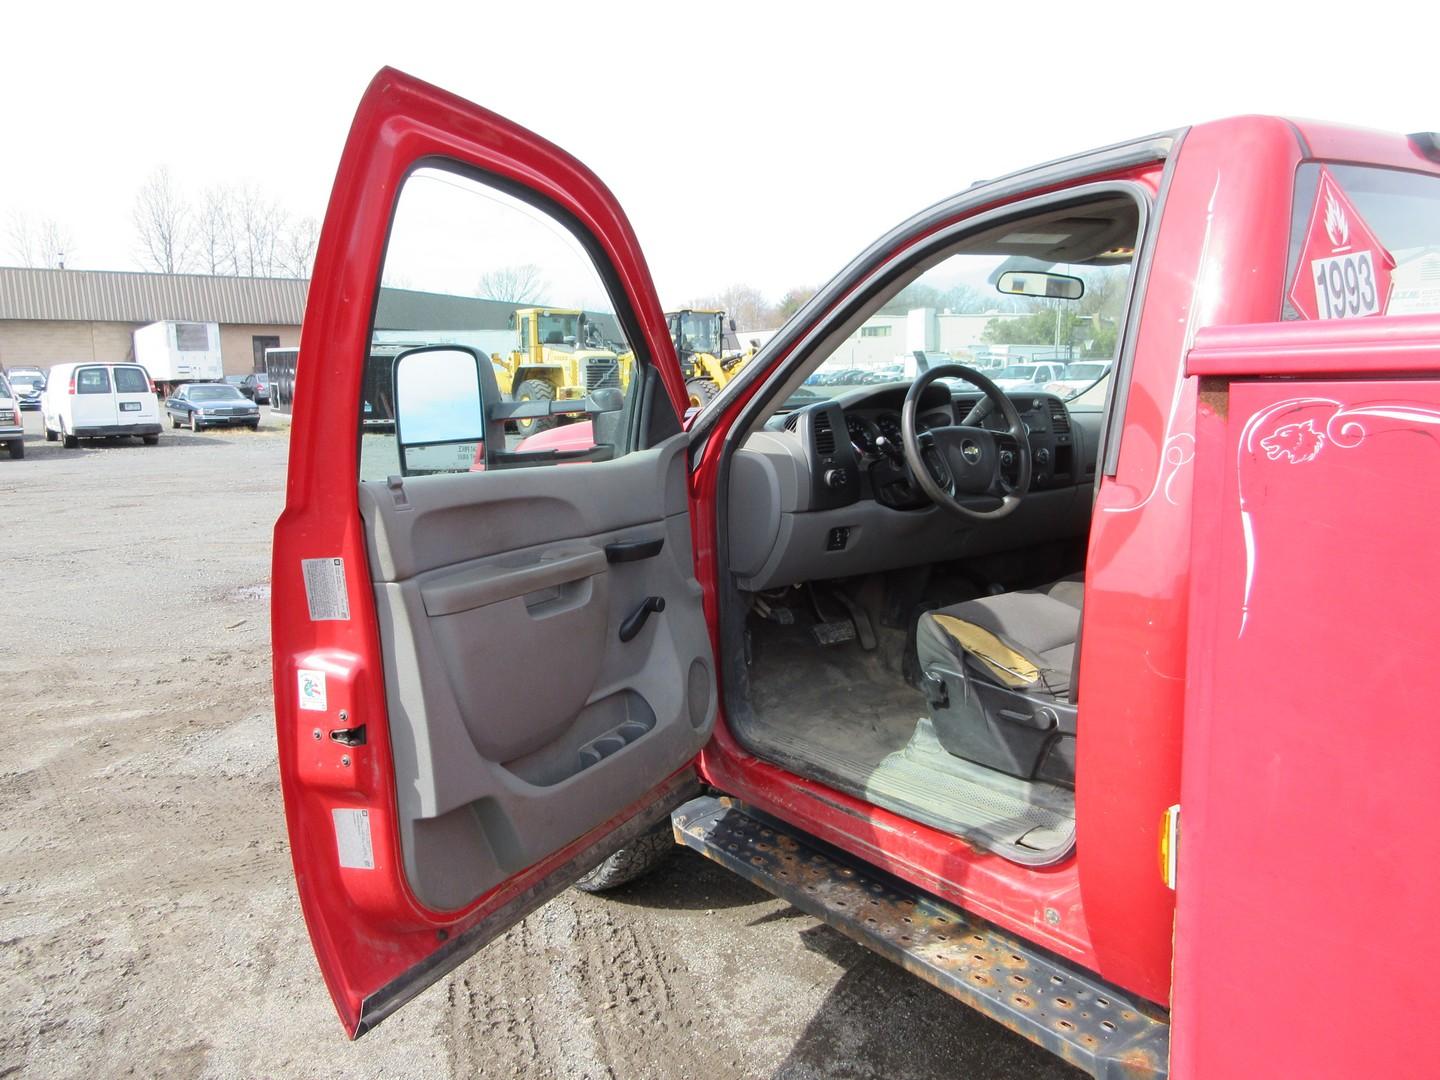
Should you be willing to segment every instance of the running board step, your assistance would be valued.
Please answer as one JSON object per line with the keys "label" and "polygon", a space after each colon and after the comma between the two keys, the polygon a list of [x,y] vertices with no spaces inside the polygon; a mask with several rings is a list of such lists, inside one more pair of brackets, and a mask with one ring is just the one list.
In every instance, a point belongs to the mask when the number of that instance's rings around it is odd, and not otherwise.
{"label": "running board step", "polygon": [[1120,991],[954,907],[881,873],[849,865],[797,830],[755,815],[728,798],[698,797],[672,812],[675,839],[874,951],[1101,1080],[1165,1077],[1168,1073],[1169,1024],[1150,1017]]}

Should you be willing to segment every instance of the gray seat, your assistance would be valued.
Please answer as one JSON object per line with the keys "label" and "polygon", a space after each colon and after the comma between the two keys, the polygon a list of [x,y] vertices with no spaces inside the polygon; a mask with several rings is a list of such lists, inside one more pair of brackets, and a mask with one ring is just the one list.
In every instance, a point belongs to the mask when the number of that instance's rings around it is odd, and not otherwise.
{"label": "gray seat", "polygon": [[917,651],[934,727],[941,744],[953,754],[1025,779],[1046,779],[1073,784],[1073,746],[1075,730],[1074,677],[1084,595],[1083,577],[1076,575],[1037,590],[1018,591],[980,598],[925,613],[917,628]]}

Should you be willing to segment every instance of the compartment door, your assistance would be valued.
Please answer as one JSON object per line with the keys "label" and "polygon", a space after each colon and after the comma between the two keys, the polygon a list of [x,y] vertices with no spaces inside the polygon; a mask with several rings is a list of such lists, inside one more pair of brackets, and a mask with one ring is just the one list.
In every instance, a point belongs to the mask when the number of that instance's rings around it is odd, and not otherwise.
{"label": "compartment door", "polygon": [[1200,378],[1189,652],[1179,821],[1171,1074],[1178,1077],[1355,1077],[1424,1073],[1414,1020],[1440,1007],[1430,961],[1440,953],[1440,879],[1434,870],[1440,849],[1428,826],[1440,756],[1429,712],[1440,691],[1434,644],[1440,570],[1432,554],[1440,513],[1431,493],[1440,470],[1440,318],[1426,316],[1212,328],[1201,332],[1189,360],[1189,373]]}
{"label": "compartment door", "polygon": [[[684,387],[653,286],[629,225],[601,181],[563,151],[492,113],[389,69],[366,91],[347,142],[321,236],[297,363],[287,504],[275,532],[273,575],[274,676],[280,768],[299,897],[321,969],[347,1032],[358,1036],[626,842],[667,821],[669,810],[697,789],[692,762],[715,722],[715,669],[691,545],[687,439],[678,422]],[[564,424],[564,451],[526,446],[523,431]],[[545,347],[519,350],[521,328]]]}

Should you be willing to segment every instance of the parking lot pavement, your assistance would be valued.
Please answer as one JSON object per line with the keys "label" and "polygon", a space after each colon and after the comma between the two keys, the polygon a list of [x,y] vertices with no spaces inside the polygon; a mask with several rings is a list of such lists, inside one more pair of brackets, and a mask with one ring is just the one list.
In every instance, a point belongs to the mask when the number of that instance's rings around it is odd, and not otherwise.
{"label": "parking lot pavement", "polygon": [[6,569],[0,650],[0,1008],[0,1076],[431,1077],[1057,1077],[1077,1075],[1058,1061],[716,866],[682,851],[658,873],[605,899],[570,892],[546,906],[357,1044],[344,1041],[310,952],[293,889],[276,774],[268,653],[269,532],[281,505],[288,436],[282,428],[198,434],[167,431],[156,448],[123,439],[67,451],[40,438],[37,414],[27,413],[27,458],[0,461],[0,562]]}

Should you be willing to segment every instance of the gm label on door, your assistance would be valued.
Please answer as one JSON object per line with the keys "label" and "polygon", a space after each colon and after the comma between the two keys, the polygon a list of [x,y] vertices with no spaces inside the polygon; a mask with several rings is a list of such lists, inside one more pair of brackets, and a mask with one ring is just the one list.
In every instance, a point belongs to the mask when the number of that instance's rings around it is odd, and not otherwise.
{"label": "gm label on door", "polygon": [[343,558],[302,559],[302,571],[311,621],[325,621],[350,620],[344,563]]}
{"label": "gm label on door", "polygon": [[367,810],[333,809],[332,814],[338,852],[339,865],[344,868],[373,870],[374,866],[371,833]]}

